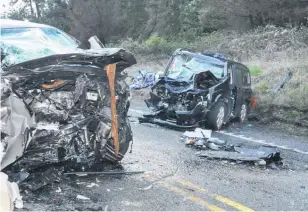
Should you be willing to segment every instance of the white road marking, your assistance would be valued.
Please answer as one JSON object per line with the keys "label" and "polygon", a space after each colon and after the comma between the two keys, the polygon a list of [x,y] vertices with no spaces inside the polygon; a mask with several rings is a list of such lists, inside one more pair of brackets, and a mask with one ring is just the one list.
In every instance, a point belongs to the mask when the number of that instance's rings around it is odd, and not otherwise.
{"label": "white road marking", "polygon": [[269,143],[264,140],[260,140],[251,138],[252,137],[246,137],[242,135],[237,135],[233,133],[229,133],[224,131],[215,131],[218,133],[234,137],[249,141],[262,144],[265,145],[266,145],[279,148],[281,149],[288,150],[303,154],[308,155],[308,152],[305,152],[297,149],[284,146],[273,144],[275,143]]}

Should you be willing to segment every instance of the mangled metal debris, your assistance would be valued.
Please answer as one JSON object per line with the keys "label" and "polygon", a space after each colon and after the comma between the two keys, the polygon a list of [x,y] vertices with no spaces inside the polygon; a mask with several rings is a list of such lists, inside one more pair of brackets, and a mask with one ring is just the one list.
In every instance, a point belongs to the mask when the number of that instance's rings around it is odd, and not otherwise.
{"label": "mangled metal debris", "polygon": [[132,84],[130,85],[130,89],[132,90],[136,90],[145,88],[153,86],[155,84],[156,74],[154,72],[140,71],[135,75],[132,80]]}
{"label": "mangled metal debris", "polygon": [[249,162],[253,162],[263,164],[263,162],[266,164],[276,163],[280,163],[282,159],[280,156],[280,153],[277,148],[268,146],[262,146],[234,145],[230,144],[225,141],[221,140],[217,138],[211,137],[211,130],[203,130],[198,128],[193,132],[186,132],[182,135],[182,139],[186,145],[193,146],[201,151],[196,154],[200,157],[204,157],[208,158],[229,160],[236,161]]}
{"label": "mangled metal debris", "polygon": [[253,162],[264,161],[268,164],[281,161],[280,155],[279,151],[275,148],[267,146],[251,147],[235,146],[234,149],[223,150],[217,149],[217,151],[209,150],[211,151],[204,151],[197,155],[201,156],[199,157],[204,157],[218,159],[223,159],[236,161]]}
{"label": "mangled metal debris", "polygon": [[195,128],[199,126],[206,125],[216,130],[220,130],[224,123],[228,122],[232,119],[236,118],[243,122],[246,118],[252,108],[252,96],[251,83],[249,69],[244,65],[228,60],[220,55],[216,54],[200,53],[194,53],[180,49],[173,54],[169,62],[163,75],[155,83],[150,94],[150,98],[145,101],[148,107],[152,109],[153,113],[140,118],[140,122],[146,122],[158,124],[175,128]]}
{"label": "mangled metal debris", "polygon": [[75,198],[82,200],[89,200],[91,199],[87,197],[82,195],[77,195],[77,197]]}
{"label": "mangled metal debris", "polygon": [[122,159],[129,148],[132,137],[132,133],[127,114],[129,107],[129,88],[123,80],[127,77],[122,71],[126,68],[136,63],[134,56],[130,53],[122,49],[110,48],[97,48],[85,50],[78,49],[59,54],[37,55],[35,59],[31,58],[22,62],[16,60],[12,65],[8,65],[8,60],[3,67],[1,89],[1,142],[3,149],[3,159],[1,163],[1,169],[26,189],[36,190],[52,182],[61,180],[64,170],[90,171],[94,168],[101,169],[104,162],[116,163]]}
{"label": "mangled metal debris", "polygon": [[90,175],[124,175],[137,174],[141,174],[145,172],[143,171],[104,171],[100,172],[72,172],[64,173],[64,175],[79,175],[83,174]]}

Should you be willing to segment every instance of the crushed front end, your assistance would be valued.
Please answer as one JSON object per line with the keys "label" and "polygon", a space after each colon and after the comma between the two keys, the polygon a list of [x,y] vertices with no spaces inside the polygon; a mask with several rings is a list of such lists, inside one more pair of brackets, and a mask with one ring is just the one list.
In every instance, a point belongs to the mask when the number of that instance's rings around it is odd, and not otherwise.
{"label": "crushed front end", "polygon": [[152,88],[149,99],[145,100],[146,105],[154,112],[150,114],[145,114],[143,118],[139,118],[139,122],[148,122],[176,128],[195,128],[205,121],[208,112],[219,97],[225,94],[227,84],[227,80],[221,79],[225,72],[225,63],[217,59],[213,59],[205,56],[183,51],[176,51],[170,60],[164,75],[155,84]]}
{"label": "crushed front end", "polygon": [[[31,190],[35,190],[51,181],[57,181],[63,170],[78,170],[83,171],[102,167],[104,161],[115,163],[121,160],[128,150],[133,138],[127,114],[130,105],[129,100],[129,89],[124,80],[126,76],[122,71],[126,68],[136,63],[134,56],[122,49],[102,49],[94,50],[81,50],[75,53],[53,55],[28,61],[7,67],[3,69],[1,86],[6,88],[2,95],[1,106],[7,108],[6,116],[1,117],[2,124],[1,133],[5,154],[1,163],[1,168],[7,173],[18,181],[25,181],[26,186]],[[119,153],[116,157],[111,130],[112,126],[110,89],[105,67],[110,64],[116,64],[115,83],[115,89],[117,105],[117,114],[119,141]],[[23,120],[23,124],[19,124],[18,120]],[[14,117],[23,117],[15,120]],[[27,183],[30,179],[32,183]]]}

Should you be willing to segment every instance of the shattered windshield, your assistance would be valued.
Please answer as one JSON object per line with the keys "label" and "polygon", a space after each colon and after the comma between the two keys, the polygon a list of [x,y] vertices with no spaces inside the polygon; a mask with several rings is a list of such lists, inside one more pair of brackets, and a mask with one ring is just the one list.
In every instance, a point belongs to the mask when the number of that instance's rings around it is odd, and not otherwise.
{"label": "shattered windshield", "polygon": [[194,74],[206,71],[209,71],[213,73],[215,77],[219,79],[223,77],[224,75],[224,64],[223,62],[219,62],[215,59],[209,57],[203,56],[205,57],[193,57],[189,55],[183,54],[182,55],[178,55],[174,57],[167,71],[167,77],[171,78],[172,79],[190,79]]}
{"label": "shattered windshield", "polygon": [[1,43],[0,41],[1,50],[6,56],[2,62],[4,66],[9,66],[15,64],[42,57],[49,56],[55,54],[68,53],[77,49],[78,47],[78,41],[69,36],[63,32],[54,28],[32,28],[5,28],[1,29]]}
{"label": "shattered windshield", "polygon": [[48,42],[52,42],[55,45],[68,48],[76,48],[78,47],[78,43],[76,40],[62,32],[61,31],[54,28],[44,27],[46,28],[32,28],[28,27],[30,28],[7,28],[1,29],[1,38],[3,41],[16,40],[22,40],[26,39],[39,40]]}

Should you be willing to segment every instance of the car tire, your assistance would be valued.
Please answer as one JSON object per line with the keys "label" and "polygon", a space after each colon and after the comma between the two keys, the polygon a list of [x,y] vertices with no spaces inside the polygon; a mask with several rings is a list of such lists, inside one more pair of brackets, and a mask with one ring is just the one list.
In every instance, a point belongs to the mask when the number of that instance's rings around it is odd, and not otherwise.
{"label": "car tire", "polygon": [[241,107],[237,115],[237,119],[239,120],[240,123],[246,122],[245,121],[247,118],[248,108],[246,103],[243,103],[241,106]]}
{"label": "car tire", "polygon": [[226,115],[227,111],[226,110],[226,106],[224,102],[220,101],[218,101],[208,113],[207,118],[207,124],[214,130],[221,130],[224,122],[225,120]]}

